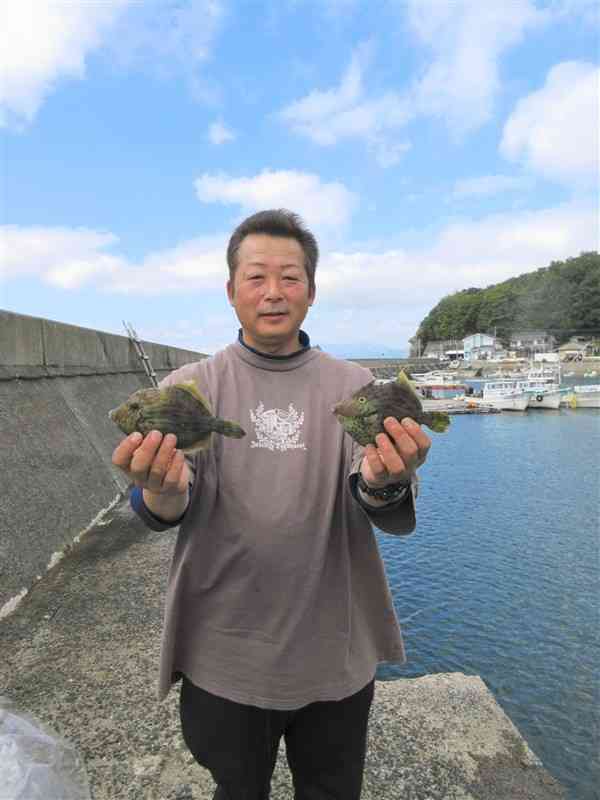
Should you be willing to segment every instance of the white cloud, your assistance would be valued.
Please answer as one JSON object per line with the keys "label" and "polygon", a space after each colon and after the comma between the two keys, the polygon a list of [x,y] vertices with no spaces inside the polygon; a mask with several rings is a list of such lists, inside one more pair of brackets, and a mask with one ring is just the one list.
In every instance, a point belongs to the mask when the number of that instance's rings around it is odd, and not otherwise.
{"label": "white cloud", "polygon": [[553,18],[560,22],[562,18],[568,17],[572,17],[585,24],[592,26],[596,26],[600,25],[600,7],[596,0],[551,0],[549,12]]}
{"label": "white cloud", "polygon": [[357,197],[342,184],[338,182],[323,183],[317,175],[290,170],[278,171],[265,170],[256,176],[237,178],[223,173],[203,175],[194,182],[199,199],[206,203],[217,203],[240,206],[245,212],[250,213],[263,209],[285,207],[301,215],[308,225],[320,228],[334,227],[346,224],[358,203]]}
{"label": "white cloud", "polygon": [[138,264],[120,255],[107,252],[118,244],[118,238],[112,234],[84,229],[36,227],[24,227],[9,225],[0,228],[0,279],[7,281],[15,278],[32,277],[59,288],[72,290],[91,285],[113,292],[148,294],[222,288],[228,276],[225,257],[226,237],[208,237],[186,241],[172,248],[150,254]]}
{"label": "white cloud", "polygon": [[533,171],[560,182],[598,185],[598,168],[600,116],[600,69],[593,64],[577,62],[564,62],[553,67],[548,74],[545,85],[539,90],[520,100],[505,125],[500,150],[507,159],[522,162]]}
{"label": "white cloud", "polygon": [[398,139],[399,132],[419,116],[440,117],[455,135],[459,136],[479,127],[490,119],[500,87],[499,62],[504,53],[522,40],[527,30],[550,19],[549,15],[539,12],[531,0],[513,3],[473,0],[454,0],[450,3],[437,0],[409,0],[406,8],[408,27],[431,55],[416,78],[404,85],[370,96],[364,84],[366,72],[373,57],[373,47],[367,43],[356,49],[338,86],[325,90],[315,90],[284,108],[277,116],[294,131],[323,146],[331,146],[344,139],[362,139],[383,167],[396,165],[410,145],[406,138]]}
{"label": "white cloud", "polygon": [[130,0],[112,0],[100,3],[61,3],[50,0],[6,0],[0,18],[0,69],[3,73],[0,88],[0,125],[21,124],[32,121],[44,100],[61,78],[82,79],[85,74],[85,62],[89,53],[102,44],[107,32]]}
{"label": "white cloud", "polygon": [[405,125],[410,118],[410,111],[401,96],[391,91],[371,99],[366,98],[363,83],[363,74],[371,57],[371,46],[363,45],[354,51],[350,63],[337,88],[313,91],[305,97],[292,103],[277,114],[278,118],[296,132],[307,137],[319,145],[330,146],[343,139],[352,138],[363,139],[380,164],[385,167],[395,165],[409,146],[406,142],[398,142],[392,138],[391,132]]}
{"label": "white cloud", "polygon": [[210,57],[215,39],[226,15],[221,0],[163,0],[159,3],[145,3],[134,0],[100,0],[96,2],[57,0],[5,0],[0,13],[0,69],[3,75],[0,90],[0,126],[21,126],[32,121],[44,101],[62,79],[84,79],[86,71],[86,61],[91,53],[102,48],[110,53],[114,61],[127,68],[141,66],[167,75],[176,70],[187,73],[191,89],[197,97],[205,101],[214,100],[215,88],[204,83],[196,71],[197,66]]}
{"label": "white cloud", "polygon": [[452,193],[454,197],[469,197],[494,196],[501,193],[508,192],[527,191],[531,189],[534,183],[531,177],[523,176],[493,175],[489,175],[459,180],[455,183]]}
{"label": "white cloud", "polygon": [[[452,222],[433,237],[424,232],[421,245],[404,248],[324,251],[317,272],[317,300],[305,325],[315,343],[349,344],[371,350],[375,343],[402,349],[427,313],[445,294],[470,287],[484,287],[597,247],[597,218],[595,209],[570,203],[540,211],[490,215],[483,219]],[[144,338],[211,353],[231,341],[238,324],[225,302],[227,234],[192,240],[147,256],[139,263],[107,251],[119,243],[114,235],[95,231],[7,226],[2,233],[5,280],[28,276],[70,291],[86,286],[87,290],[134,297],[159,296],[165,300],[165,319],[178,318],[176,297],[196,292],[201,313],[194,320],[144,326]]]}
{"label": "white cloud", "polygon": [[236,138],[233,130],[226,126],[221,120],[217,120],[209,126],[208,137],[210,142],[216,145],[220,145],[228,141],[232,141]]}
{"label": "white cloud", "polygon": [[0,278],[6,280],[17,277],[37,276],[46,283],[65,289],[75,289],[95,278],[109,279],[123,268],[125,262],[122,258],[106,253],[106,249],[117,243],[118,239],[113,234],[85,229],[55,228],[35,226],[25,228],[14,225],[0,227]]}
{"label": "white cloud", "polygon": [[580,251],[597,249],[597,222],[595,209],[572,203],[537,211],[490,215],[480,220],[466,220],[449,224],[439,232],[433,241],[427,236],[428,243],[422,246],[403,249],[355,252],[328,252],[317,270],[317,292],[321,301],[335,306],[379,309],[383,315],[395,310],[413,315],[410,307],[428,304],[430,309],[444,294],[474,286],[483,287],[547,265],[552,261],[578,255]]}
{"label": "white cloud", "polygon": [[[144,340],[156,342],[204,353],[211,354],[227,346],[233,339],[239,325],[234,312],[226,302],[225,293],[223,289],[223,311],[215,313],[205,306],[194,320],[184,319],[179,319],[162,324],[150,322],[144,326]],[[213,300],[209,308],[213,308],[219,304]],[[122,333],[120,330],[115,332]]]}
{"label": "white cloud", "polygon": [[125,67],[141,64],[146,68],[153,68],[167,74],[178,68],[193,72],[197,65],[210,58],[215,40],[226,18],[224,0],[162,0],[158,2],[133,2],[127,14],[122,17],[116,35],[112,38],[111,49]]}
{"label": "white cloud", "polygon": [[410,0],[408,4],[408,24],[420,41],[432,51],[433,59],[413,85],[410,92],[416,113],[443,117],[453,132],[459,135],[481,126],[491,117],[495,99],[500,89],[500,82],[498,65],[500,58],[507,49],[521,41],[527,29],[540,24],[546,19],[530,0],[515,2],[499,2],[475,0],[455,0],[449,3],[437,0]]}

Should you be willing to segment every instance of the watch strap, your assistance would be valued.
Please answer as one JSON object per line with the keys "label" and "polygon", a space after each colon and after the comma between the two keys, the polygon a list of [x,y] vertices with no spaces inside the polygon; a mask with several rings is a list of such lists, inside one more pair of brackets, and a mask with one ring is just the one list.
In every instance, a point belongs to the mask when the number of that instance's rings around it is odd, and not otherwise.
{"label": "watch strap", "polygon": [[389,484],[385,487],[377,488],[369,487],[360,473],[358,479],[358,487],[365,495],[384,501],[390,502],[398,499],[406,493],[410,485],[410,482],[400,482],[393,484]]}

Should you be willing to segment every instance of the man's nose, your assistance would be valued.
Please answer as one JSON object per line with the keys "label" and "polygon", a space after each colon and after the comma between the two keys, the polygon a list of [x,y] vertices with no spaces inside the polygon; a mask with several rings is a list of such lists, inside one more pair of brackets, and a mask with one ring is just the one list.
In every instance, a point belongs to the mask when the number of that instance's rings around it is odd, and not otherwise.
{"label": "man's nose", "polygon": [[280,299],[282,296],[282,290],[281,283],[277,278],[273,278],[266,281],[264,286],[265,290],[264,297],[269,300]]}

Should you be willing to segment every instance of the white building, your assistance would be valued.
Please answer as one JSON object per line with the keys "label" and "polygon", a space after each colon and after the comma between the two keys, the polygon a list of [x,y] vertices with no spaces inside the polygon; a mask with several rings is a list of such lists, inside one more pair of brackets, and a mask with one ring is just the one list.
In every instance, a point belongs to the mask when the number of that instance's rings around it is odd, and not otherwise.
{"label": "white building", "polygon": [[495,355],[496,349],[496,341],[495,337],[482,333],[477,333],[463,339],[464,357],[466,361],[477,360],[491,358]]}

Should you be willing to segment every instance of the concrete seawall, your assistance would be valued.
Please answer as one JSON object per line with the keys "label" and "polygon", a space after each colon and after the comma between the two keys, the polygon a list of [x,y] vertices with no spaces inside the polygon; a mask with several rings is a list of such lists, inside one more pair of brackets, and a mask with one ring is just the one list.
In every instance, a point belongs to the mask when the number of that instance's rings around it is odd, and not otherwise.
{"label": "concrete seawall", "polygon": [[[0,311],[0,473],[3,477],[3,490],[0,503],[0,615],[42,575],[59,553],[126,489],[126,482],[111,463],[111,452],[123,435],[108,418],[108,411],[137,389],[148,386],[149,382],[133,345],[128,338],[42,319]],[[204,354],[143,342],[144,349],[159,377],[184,364],[202,358]]]}

